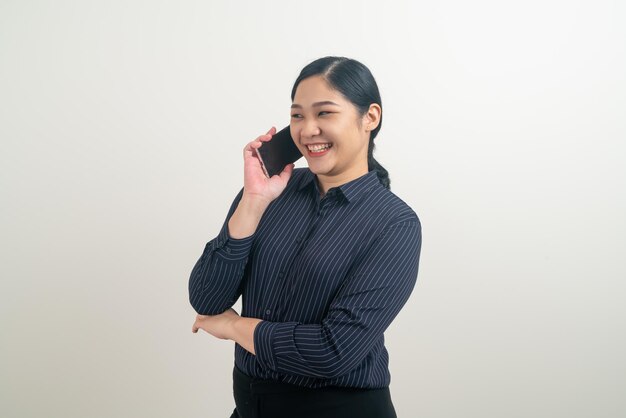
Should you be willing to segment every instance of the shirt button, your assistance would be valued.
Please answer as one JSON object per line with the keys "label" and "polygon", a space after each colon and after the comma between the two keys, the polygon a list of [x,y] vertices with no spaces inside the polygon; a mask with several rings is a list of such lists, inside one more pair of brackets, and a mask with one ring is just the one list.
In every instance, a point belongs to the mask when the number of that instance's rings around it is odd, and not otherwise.
{"label": "shirt button", "polygon": [[297,237],[296,240],[297,243],[299,243],[303,240],[302,239],[301,237]]}
{"label": "shirt button", "polygon": [[281,278],[284,277],[285,274],[282,270],[279,274],[280,279]]}
{"label": "shirt button", "polygon": [[268,309],[264,312],[268,315],[272,314],[271,313],[271,311],[272,310]]}

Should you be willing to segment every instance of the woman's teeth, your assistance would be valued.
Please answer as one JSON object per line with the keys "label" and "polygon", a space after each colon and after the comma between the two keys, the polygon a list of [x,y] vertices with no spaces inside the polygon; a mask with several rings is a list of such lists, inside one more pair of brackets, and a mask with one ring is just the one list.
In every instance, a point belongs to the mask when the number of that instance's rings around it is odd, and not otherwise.
{"label": "woman's teeth", "polygon": [[329,144],[325,144],[323,145],[315,145],[307,146],[310,151],[313,152],[320,152],[330,148],[333,145]]}

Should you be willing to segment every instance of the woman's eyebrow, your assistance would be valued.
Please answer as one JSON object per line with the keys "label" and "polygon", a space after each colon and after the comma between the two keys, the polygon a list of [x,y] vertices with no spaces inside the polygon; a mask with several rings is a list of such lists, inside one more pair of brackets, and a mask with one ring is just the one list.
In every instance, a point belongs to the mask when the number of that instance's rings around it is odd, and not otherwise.
{"label": "woman's eyebrow", "polygon": [[[321,102],[316,102],[312,104],[312,107],[315,107],[325,105],[329,105],[340,106],[340,105],[331,101],[319,101]],[[298,104],[293,104],[292,103],[291,108],[302,108],[302,106]]]}

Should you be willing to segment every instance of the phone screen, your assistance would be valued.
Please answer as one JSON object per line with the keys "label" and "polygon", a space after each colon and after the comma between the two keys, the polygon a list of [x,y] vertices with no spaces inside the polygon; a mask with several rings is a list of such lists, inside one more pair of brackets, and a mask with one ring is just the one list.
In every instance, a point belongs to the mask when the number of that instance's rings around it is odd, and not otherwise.
{"label": "phone screen", "polygon": [[263,143],[259,148],[255,149],[262,166],[265,174],[268,178],[281,172],[287,164],[293,163],[303,156],[291,137],[290,130],[290,125],[275,133],[269,141]]}

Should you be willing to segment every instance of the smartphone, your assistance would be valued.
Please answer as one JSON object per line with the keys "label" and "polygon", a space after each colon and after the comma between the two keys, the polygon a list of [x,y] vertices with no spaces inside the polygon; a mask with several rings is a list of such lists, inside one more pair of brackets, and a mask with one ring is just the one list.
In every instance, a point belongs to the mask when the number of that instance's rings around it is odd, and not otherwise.
{"label": "smartphone", "polygon": [[261,163],[265,175],[269,178],[276,174],[280,174],[286,165],[295,162],[303,156],[291,137],[290,130],[290,125],[275,133],[268,142],[263,142],[260,147],[255,149],[257,156]]}

